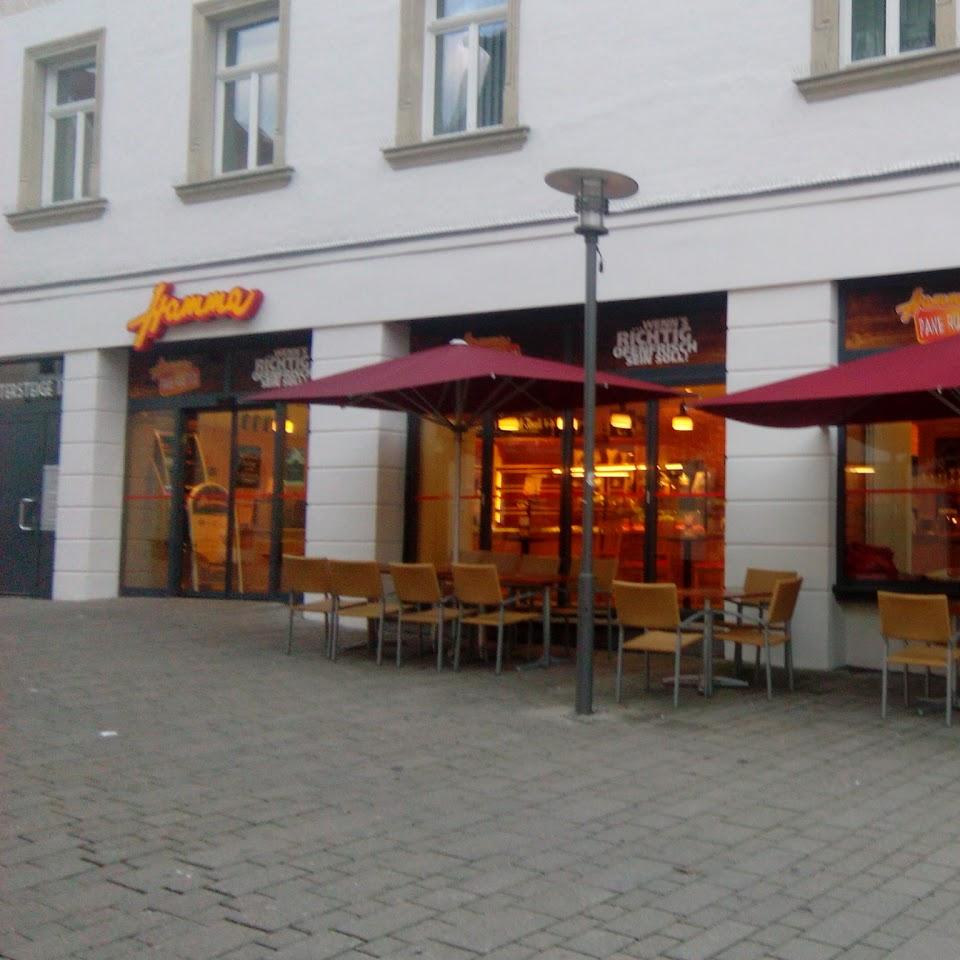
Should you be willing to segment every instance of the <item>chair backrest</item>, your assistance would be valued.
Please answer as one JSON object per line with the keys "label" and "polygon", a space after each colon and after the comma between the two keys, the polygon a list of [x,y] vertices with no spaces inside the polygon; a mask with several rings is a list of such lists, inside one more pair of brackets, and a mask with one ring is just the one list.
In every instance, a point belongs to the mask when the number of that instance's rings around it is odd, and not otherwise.
{"label": "chair backrest", "polygon": [[332,588],[329,559],[320,557],[308,557],[283,553],[281,571],[281,588],[282,592],[309,593],[330,593]]}
{"label": "chair backrest", "polygon": [[380,600],[383,596],[383,588],[379,565],[376,561],[347,561],[329,560],[330,568],[332,593],[338,596],[365,598],[369,600]]}
{"label": "chair backrest", "polygon": [[618,621],[624,626],[638,628],[667,629],[678,629],[680,621],[677,586],[673,583],[638,583],[614,580],[612,586]]}
{"label": "chair backrest", "polygon": [[[597,593],[611,593],[613,582],[616,577],[619,561],[618,556],[595,556],[592,564]],[[577,590],[577,582],[581,569],[581,557],[573,557],[571,561],[569,574],[570,590]]]}
{"label": "chair backrest", "polygon": [[945,594],[929,595],[911,595],[879,590],[877,594],[882,634],[887,637],[908,641],[948,645],[951,633],[951,625],[948,598]]}
{"label": "chair backrest", "polygon": [[487,560],[482,562],[492,563],[496,566],[498,573],[502,575],[512,573],[516,571],[521,559],[521,555],[517,553],[491,551]]}
{"label": "chair backrest", "polygon": [[560,557],[543,555],[525,554],[520,556],[515,570],[516,574],[549,575],[556,575],[559,571]]}
{"label": "chair backrest", "polygon": [[436,568],[432,563],[391,563],[389,568],[398,599],[403,603],[436,604],[442,599]]}
{"label": "chair backrest", "polygon": [[792,618],[803,579],[798,577],[777,579],[774,586],[766,621],[771,624],[788,624]]}
{"label": "chair backrest", "polygon": [[778,580],[792,579],[797,577],[796,571],[789,571],[773,570],[762,568],[748,568],[745,573],[743,584],[743,593],[748,594],[772,594]]}
{"label": "chair backrest", "polygon": [[499,605],[503,598],[500,586],[498,572],[495,564],[452,564],[452,570],[455,596],[460,602],[472,605]]}
{"label": "chair backrest", "polygon": [[600,556],[593,559],[593,569],[597,591],[603,593],[610,593],[616,575],[618,564],[618,557],[614,556]]}

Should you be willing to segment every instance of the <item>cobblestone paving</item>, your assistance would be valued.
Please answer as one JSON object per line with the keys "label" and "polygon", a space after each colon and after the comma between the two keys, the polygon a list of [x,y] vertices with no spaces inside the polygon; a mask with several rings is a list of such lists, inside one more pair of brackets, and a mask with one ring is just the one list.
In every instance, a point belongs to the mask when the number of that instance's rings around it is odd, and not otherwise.
{"label": "cobblestone paving", "polygon": [[0,599],[0,663],[3,721],[0,956],[17,960],[152,958],[156,960],[314,960],[373,957],[520,960],[663,958],[674,960],[953,960],[960,955],[960,730],[946,730],[940,714],[919,716],[892,699],[892,717],[881,724],[876,675],[801,674],[797,693],[724,690],[710,703],[686,689],[677,712],[662,689],[645,696],[635,668],[629,676],[626,706],[612,704],[610,663],[598,655],[596,716],[574,719],[572,668],[495,676],[480,664],[437,675],[424,660],[377,668],[361,650],[332,665],[320,656],[314,625],[300,622],[294,656],[283,656],[285,614],[278,605],[130,599],[87,604],[52,603]]}

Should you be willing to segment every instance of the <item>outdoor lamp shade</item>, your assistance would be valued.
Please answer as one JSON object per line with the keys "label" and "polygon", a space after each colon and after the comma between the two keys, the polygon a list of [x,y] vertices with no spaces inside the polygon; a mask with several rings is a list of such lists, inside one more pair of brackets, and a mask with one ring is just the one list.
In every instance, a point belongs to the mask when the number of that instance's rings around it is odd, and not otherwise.
{"label": "outdoor lamp shade", "polygon": [[684,402],[681,402],[678,414],[673,417],[671,421],[672,430],[679,432],[691,432],[694,428],[693,420],[688,413]]}

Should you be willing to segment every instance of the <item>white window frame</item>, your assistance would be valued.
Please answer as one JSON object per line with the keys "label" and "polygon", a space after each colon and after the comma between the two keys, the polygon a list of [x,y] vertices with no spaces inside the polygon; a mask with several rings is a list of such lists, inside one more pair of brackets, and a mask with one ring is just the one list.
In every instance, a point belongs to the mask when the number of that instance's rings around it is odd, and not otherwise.
{"label": "white window frame", "polygon": [[488,11],[479,11],[466,17],[465,23],[476,19],[478,26],[489,16],[489,20],[506,19],[507,42],[501,123],[450,134],[434,134],[435,60],[435,39],[438,26],[455,22],[456,18],[436,18],[436,0],[428,7],[428,0],[399,0],[400,28],[400,53],[398,66],[396,129],[394,144],[381,148],[385,159],[394,169],[496,154],[522,149],[528,139],[529,128],[519,122],[519,102],[520,7],[522,0],[502,0]]}
{"label": "white window frame", "polygon": [[[217,39],[214,148],[214,173],[218,176],[235,174],[274,166],[274,161],[259,166],[257,162],[261,77],[268,74],[279,75],[280,67],[280,50],[274,59],[230,67],[226,66],[227,35],[230,30],[270,20],[278,21],[278,46],[279,42],[279,11],[273,16],[242,16],[219,22]],[[246,163],[240,170],[223,172],[223,138],[225,119],[226,87],[230,81],[250,80],[250,87],[248,109],[250,118],[247,140]],[[276,150],[277,129],[272,134]],[[279,126],[279,102],[276,106]]]}
{"label": "white window frame", "polygon": [[[95,57],[86,55],[48,63],[45,72],[45,91],[42,178],[41,197],[43,205],[71,203],[90,198],[83,191],[84,178],[92,185],[92,169],[85,178],[84,161],[86,154],[86,113],[94,114],[94,130],[97,122],[96,91],[93,97],[60,105],[56,104],[57,78],[62,70],[93,62],[95,74],[95,90],[99,84],[98,67]],[[73,196],[59,200],[53,199],[55,150],[55,130],[57,120],[76,116],[76,125],[74,149]],[[91,154],[91,168],[95,161]]]}
{"label": "white window frame", "polygon": [[900,50],[900,0],[886,0],[885,51],[878,57],[856,60],[852,60],[852,12],[853,0],[840,0],[839,34],[840,38],[840,67],[874,63],[896,57],[906,57],[926,54],[935,48],[936,41],[928,47],[902,52]]}
{"label": "white window frame", "polygon": [[[481,127],[477,125],[479,82],[479,34],[481,25],[502,21],[505,25],[508,48],[512,41],[507,2],[454,16],[440,18],[436,16],[437,0],[424,0],[426,7],[426,36],[424,55],[424,76],[423,135],[424,139],[458,136],[483,130],[495,130],[502,127],[503,123]],[[469,65],[467,79],[467,109],[465,129],[446,133],[434,133],[437,91],[436,64],[437,38],[444,34],[460,31],[466,28],[468,32]]]}
{"label": "white window frame", "polygon": [[[27,230],[101,218],[107,209],[107,200],[101,195],[100,165],[104,78],[103,71],[106,31],[100,29],[28,47],[23,53],[23,76],[20,142],[19,179],[16,209],[5,214],[8,223],[15,230]],[[87,144],[88,132],[82,122],[83,132],[78,135],[78,166],[75,170],[74,198],[52,202],[52,182],[54,134],[51,107],[60,115],[93,113],[92,140]],[[90,62],[94,64],[96,78],[93,98],[56,107],[55,78],[58,71],[68,66]],[[83,153],[89,153],[89,170],[83,171]],[[84,171],[87,175],[87,193],[83,194]]]}
{"label": "white window frame", "polygon": [[[193,4],[193,18],[187,163],[185,182],[173,185],[178,197],[185,203],[202,202],[286,187],[292,181],[294,170],[286,162],[286,94],[289,48],[290,0],[200,0]],[[256,166],[257,130],[259,126],[259,89],[252,118],[257,124],[247,142],[247,168],[223,172],[224,85],[221,79],[248,76],[265,67],[276,74],[277,100],[272,163]],[[275,61],[219,70],[225,59],[226,29],[274,18],[278,20],[278,42]],[[259,86],[259,78],[251,86]]]}

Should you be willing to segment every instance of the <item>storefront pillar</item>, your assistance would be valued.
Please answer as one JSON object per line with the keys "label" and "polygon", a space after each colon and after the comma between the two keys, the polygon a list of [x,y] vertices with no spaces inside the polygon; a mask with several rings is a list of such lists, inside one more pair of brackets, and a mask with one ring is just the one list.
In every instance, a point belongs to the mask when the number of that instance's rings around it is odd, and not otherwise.
{"label": "storefront pillar", "polygon": [[[836,432],[835,428],[775,429],[752,426],[729,420],[727,427],[726,522],[726,583],[741,585],[746,567],[796,570],[805,580],[794,623],[796,666],[814,669],[830,669],[846,662],[839,627],[839,609],[830,589],[835,581]],[[836,290],[831,282],[731,292],[728,298],[727,389],[731,392],[824,367],[836,361],[838,312]]]}
{"label": "storefront pillar", "polygon": [[[406,415],[357,409],[312,405],[310,410],[306,532],[306,554],[345,559],[376,559],[382,562],[400,560],[402,555],[406,433]],[[312,377],[318,377],[407,354],[410,343],[405,326],[376,324],[313,330]]]}
{"label": "storefront pillar", "polygon": [[64,362],[57,519],[54,563],[53,598],[59,600],[86,600],[113,597],[118,595],[122,513],[122,501],[128,355],[126,350],[92,350],[65,354]]}

